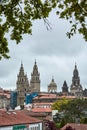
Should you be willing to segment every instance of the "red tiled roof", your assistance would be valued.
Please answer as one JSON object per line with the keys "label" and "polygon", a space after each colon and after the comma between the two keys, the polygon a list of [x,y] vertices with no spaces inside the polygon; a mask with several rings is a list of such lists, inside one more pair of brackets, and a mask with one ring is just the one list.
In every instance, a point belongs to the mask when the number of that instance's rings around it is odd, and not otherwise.
{"label": "red tiled roof", "polygon": [[42,102],[38,103],[33,103],[33,105],[52,105],[54,103],[50,102]]}
{"label": "red tiled roof", "polygon": [[42,121],[35,118],[31,117],[27,115],[22,111],[13,111],[15,112],[11,111],[9,112],[5,111],[1,111],[0,109],[0,126],[10,126],[20,124],[29,124],[41,122]]}
{"label": "red tiled roof", "polygon": [[6,93],[1,92],[3,93],[1,93],[0,91],[0,96],[4,96],[9,99],[10,98],[10,94]]}
{"label": "red tiled roof", "polygon": [[60,129],[62,130],[66,130],[64,129],[68,126],[71,126],[73,129],[78,130],[87,130],[87,124],[77,124],[73,123],[69,123],[67,124],[62,128]]}
{"label": "red tiled roof", "polygon": [[57,96],[56,94],[52,94],[48,93],[50,94],[41,94],[34,98],[35,99],[59,99],[66,98],[70,99],[77,98],[74,96]]}
{"label": "red tiled roof", "polygon": [[27,115],[34,117],[46,117],[46,113],[39,113],[41,112],[37,113],[39,112],[26,111],[27,113]]}
{"label": "red tiled roof", "polygon": [[33,103],[32,107],[33,105],[33,108],[51,108],[51,107],[53,103],[47,103],[41,102],[43,103]]}
{"label": "red tiled roof", "polygon": [[59,96],[59,98],[63,98],[72,99],[76,98],[76,96]]}
{"label": "red tiled roof", "polygon": [[40,95],[34,98],[35,99],[40,99],[47,98],[45,99],[49,98],[48,99],[52,98],[56,98],[56,94],[43,94],[45,95]]}
{"label": "red tiled roof", "polygon": [[52,109],[50,108],[34,108],[33,107],[32,112],[36,112],[40,113],[41,112],[46,112],[44,113],[48,112],[52,112]]}

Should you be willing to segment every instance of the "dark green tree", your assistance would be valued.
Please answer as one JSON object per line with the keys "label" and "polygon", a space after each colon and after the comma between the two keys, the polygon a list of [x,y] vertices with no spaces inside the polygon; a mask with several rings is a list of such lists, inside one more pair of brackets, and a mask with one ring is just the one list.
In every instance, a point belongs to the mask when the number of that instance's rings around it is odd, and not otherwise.
{"label": "dark green tree", "polygon": [[22,40],[23,36],[23,34],[32,34],[32,25],[33,21],[39,19],[43,19],[46,24],[47,29],[51,28],[50,27],[50,25],[47,19],[48,18],[51,11],[55,8],[57,9],[56,13],[59,17],[59,18],[68,20],[69,21],[71,25],[71,29],[70,32],[66,33],[69,38],[78,31],[79,33],[83,35],[83,37],[87,42],[87,0],[0,0],[0,60],[3,56],[5,58],[9,58],[8,53],[9,53],[8,42],[7,38],[6,37],[6,33],[10,33],[9,34],[11,40],[15,40],[17,44]]}
{"label": "dark green tree", "polygon": [[81,119],[81,123],[86,124],[87,124],[87,114],[86,117],[82,117]]}
{"label": "dark green tree", "polygon": [[[71,99],[73,100],[69,100],[66,104],[62,102],[62,105],[60,105],[60,109],[59,109],[58,110],[60,114],[62,111],[62,115],[64,116],[62,116],[59,114],[56,115],[56,119],[53,121],[57,120],[58,122],[58,119],[60,123],[61,121],[61,123],[60,127],[62,125],[62,122],[66,124],[67,123],[73,123],[79,121],[80,123],[82,119],[82,123],[83,121],[85,124],[86,119],[85,121],[87,106],[87,102],[86,104],[87,100],[87,99]],[[55,102],[54,105],[52,106],[55,106]],[[57,105],[56,108],[57,109]],[[58,107],[59,108],[59,105]],[[61,117],[63,118],[60,118]]]}

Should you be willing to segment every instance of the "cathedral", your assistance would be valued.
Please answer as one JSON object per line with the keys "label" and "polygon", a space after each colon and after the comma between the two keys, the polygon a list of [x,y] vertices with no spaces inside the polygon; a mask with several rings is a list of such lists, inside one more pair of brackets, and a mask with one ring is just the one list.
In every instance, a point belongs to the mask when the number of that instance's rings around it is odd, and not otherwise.
{"label": "cathedral", "polygon": [[17,105],[20,105],[21,107],[24,106],[24,103],[26,99],[26,95],[31,93],[34,92],[40,92],[40,75],[38,71],[38,66],[37,68],[36,60],[33,68],[33,72],[31,74],[30,84],[29,85],[29,81],[27,77],[27,74],[24,73],[24,68],[22,62],[21,65],[18,76],[17,77],[17,84],[16,82],[17,90]]}
{"label": "cathedral", "polygon": [[[26,99],[26,95],[29,94],[36,92],[39,93],[41,92],[40,89],[41,88],[40,83],[41,83],[40,78],[40,73],[38,71],[38,67],[36,61],[35,61],[31,75],[30,84],[27,76],[27,74],[25,74],[23,64],[22,62],[19,70],[19,73],[17,77],[16,87],[17,89],[17,105],[20,105],[21,107],[23,106]],[[62,90],[62,95],[66,95],[70,94],[74,96],[82,96],[83,92],[82,85],[81,87],[79,74],[76,63],[75,66],[73,73],[72,82],[72,83],[70,87],[70,93],[68,90],[68,86],[66,81],[64,81],[62,88],[61,86]],[[48,92],[46,93],[57,93],[57,84],[55,82],[53,76],[52,79],[49,85],[48,86]]]}

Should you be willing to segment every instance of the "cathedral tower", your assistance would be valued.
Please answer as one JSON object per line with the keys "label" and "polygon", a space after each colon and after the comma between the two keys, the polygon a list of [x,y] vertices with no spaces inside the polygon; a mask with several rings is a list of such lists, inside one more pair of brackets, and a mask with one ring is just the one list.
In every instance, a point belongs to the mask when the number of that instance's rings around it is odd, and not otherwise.
{"label": "cathedral tower", "polygon": [[66,81],[64,81],[62,89],[62,93],[66,95],[68,94],[68,87]]}
{"label": "cathedral tower", "polygon": [[57,92],[57,86],[55,82],[54,83],[54,78],[52,76],[52,81],[51,82],[48,86],[48,91],[49,93],[53,93]]}
{"label": "cathedral tower", "polygon": [[40,92],[40,72],[39,74],[38,69],[36,61],[35,62],[33,69],[33,72],[31,74],[30,87],[31,85],[31,92]]}
{"label": "cathedral tower", "polygon": [[21,65],[18,76],[17,77],[17,84],[16,82],[17,88],[17,94],[18,92],[17,99],[17,105],[20,105],[21,107],[25,105],[24,104],[25,98],[27,93],[30,93],[30,89],[28,79],[26,74],[24,74],[24,70],[22,62]]}
{"label": "cathedral tower", "polygon": [[80,79],[79,74],[76,63],[75,66],[73,73],[72,82],[72,83],[70,87],[70,89],[71,93],[77,96],[83,95],[82,94],[82,90],[83,92],[82,87],[80,83]]}

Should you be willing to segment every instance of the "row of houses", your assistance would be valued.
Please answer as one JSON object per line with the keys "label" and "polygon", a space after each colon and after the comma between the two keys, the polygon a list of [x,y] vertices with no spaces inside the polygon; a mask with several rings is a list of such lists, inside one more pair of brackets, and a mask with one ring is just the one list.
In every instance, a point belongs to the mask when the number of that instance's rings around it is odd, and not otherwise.
{"label": "row of houses", "polygon": [[[14,111],[10,110],[11,111],[5,111],[7,110],[4,109],[0,110],[0,130],[46,130],[47,123],[45,122],[44,124],[44,121],[48,121],[51,119],[44,119],[46,120],[40,119],[39,120],[37,115],[33,115],[37,112],[35,111],[30,113],[29,111],[25,110],[18,110]],[[60,129],[61,130],[87,130],[87,124],[81,124],[69,123],[67,124]],[[38,113],[36,113],[40,116],[41,113],[40,112]],[[43,115],[43,114],[41,115],[42,117]],[[34,117],[37,116],[37,118]],[[52,130],[54,129],[49,129]],[[56,128],[55,130],[57,130]],[[45,114],[45,111],[44,112]]]}
{"label": "row of houses", "polygon": [[19,111],[21,110],[17,111],[19,110],[15,111],[7,111],[3,109],[4,110],[0,110],[0,130],[42,130],[42,120],[40,120],[36,118],[32,117],[25,113],[27,112],[24,111]]}

